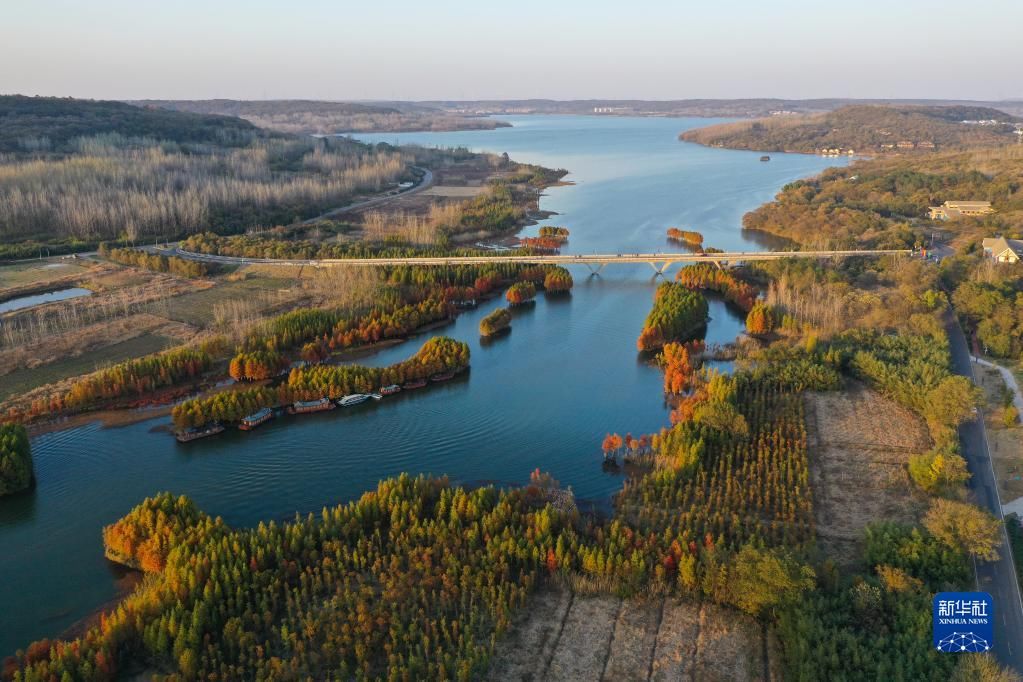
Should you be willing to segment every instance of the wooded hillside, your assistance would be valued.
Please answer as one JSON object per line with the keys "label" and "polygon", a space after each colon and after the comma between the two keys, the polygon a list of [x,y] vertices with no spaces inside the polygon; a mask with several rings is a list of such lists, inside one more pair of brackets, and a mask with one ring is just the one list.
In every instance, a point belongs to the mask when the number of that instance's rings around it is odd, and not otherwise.
{"label": "wooded hillside", "polygon": [[139,108],[120,102],[12,95],[0,97],[0,152],[12,153],[35,152],[78,152],[73,142],[78,138],[116,133],[120,136],[166,140],[182,143],[204,143],[235,146],[245,145],[261,133],[250,122],[226,116],[185,113],[153,108]]}
{"label": "wooded hillside", "polygon": [[[936,150],[1001,145],[1015,141],[1014,124],[1020,120],[997,109],[975,106],[929,106],[895,107],[864,105],[852,105],[831,112],[808,115],[791,115],[715,125],[683,132],[679,139],[711,146],[739,149],[816,153],[830,149],[849,150],[866,154],[920,152],[932,152]],[[995,121],[999,123],[967,123],[963,121]]]}

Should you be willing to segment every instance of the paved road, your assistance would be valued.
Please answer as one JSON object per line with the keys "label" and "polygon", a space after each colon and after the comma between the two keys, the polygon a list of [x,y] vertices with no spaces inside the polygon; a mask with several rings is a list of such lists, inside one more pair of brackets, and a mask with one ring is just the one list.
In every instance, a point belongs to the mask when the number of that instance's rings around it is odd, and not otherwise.
{"label": "paved road", "polygon": [[[1002,664],[1011,666],[1018,671],[1023,671],[1023,605],[1007,536],[1003,527],[1003,546],[1000,550],[1001,559],[996,562],[979,562],[976,566],[977,578],[979,589],[990,593],[994,599],[996,616],[994,652]],[[1002,516],[1001,504],[988,449],[982,414],[960,426],[960,438],[964,454],[972,475],[969,486],[975,497],[975,501],[1001,520]],[[956,373],[974,379],[971,357],[966,339],[954,316],[949,313],[946,317],[946,329],[950,341],[953,369]]]}
{"label": "paved road", "polygon": [[368,208],[389,202],[397,198],[420,192],[433,185],[433,173],[429,169],[416,167],[419,170],[424,171],[419,183],[408,189],[398,192],[392,193],[353,203],[343,207],[332,209],[321,215],[299,222],[302,225],[312,224],[321,220],[353,211]]}
{"label": "paved road", "polygon": [[612,263],[646,263],[652,265],[656,271],[662,272],[669,264],[683,262],[708,262],[717,264],[727,262],[740,262],[794,258],[810,258],[823,259],[859,256],[911,255],[911,250],[869,250],[718,252],[710,254],[688,253],[582,254],[575,255],[543,254],[500,256],[455,256],[387,258],[309,259],[285,259],[251,258],[203,254],[176,249],[175,254],[190,259],[237,265],[251,264],[324,267],[331,266],[361,266],[432,265],[443,266],[505,262],[527,264],[558,264],[562,265],[581,264],[603,266]]}

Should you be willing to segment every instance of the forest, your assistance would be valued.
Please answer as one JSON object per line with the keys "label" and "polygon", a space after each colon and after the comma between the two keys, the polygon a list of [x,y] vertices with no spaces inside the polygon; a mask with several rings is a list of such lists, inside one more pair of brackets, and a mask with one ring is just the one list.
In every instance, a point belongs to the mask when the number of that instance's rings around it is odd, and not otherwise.
{"label": "forest", "polygon": [[[1023,212],[1023,173],[1020,163],[1023,158],[1023,148],[1016,145],[997,149],[901,158],[882,158],[859,162],[844,168],[831,168],[813,178],[796,181],[785,186],[774,202],[766,203],[743,217],[743,228],[765,232],[799,242],[805,247],[868,248],[910,248],[917,244],[927,245],[934,233],[946,234],[963,243],[998,234],[1015,235]],[[964,198],[990,201],[996,212],[987,215],[934,223],[926,219],[929,206]]]}
{"label": "forest", "polygon": [[30,487],[33,481],[33,467],[29,437],[24,427],[18,424],[0,423],[0,497],[22,491]]}
{"label": "forest", "polygon": [[[888,106],[859,104],[843,106],[832,111],[805,115],[792,115],[713,125],[684,132],[679,137],[683,140],[711,146],[762,151],[817,153],[829,149],[873,154],[917,152],[929,153],[938,150],[989,147],[1003,145],[1013,141],[1015,123],[1021,119],[996,109],[972,106]],[[963,120],[999,120],[1000,125],[988,126],[968,125]]]}
{"label": "forest", "polygon": [[171,140],[179,143],[233,146],[245,146],[257,137],[270,137],[250,123],[231,116],[203,115],[132,106],[121,102],[48,97],[30,97],[19,95],[1,95],[0,100],[0,118],[5,122],[0,131],[0,152],[18,154],[42,152],[56,154],[76,152],[76,139],[113,134],[131,138]]}
{"label": "forest", "polygon": [[243,120],[140,108],[114,103],[15,97],[0,99],[0,115],[5,115],[4,135],[0,143],[20,149],[0,159],[0,236],[12,250],[20,241],[34,240],[59,251],[65,245],[115,239],[134,240],[170,237],[210,230],[227,233],[291,223],[348,203],[359,194],[376,192],[409,176],[409,160],[396,150],[364,145],[345,138],[301,138],[263,133]]}

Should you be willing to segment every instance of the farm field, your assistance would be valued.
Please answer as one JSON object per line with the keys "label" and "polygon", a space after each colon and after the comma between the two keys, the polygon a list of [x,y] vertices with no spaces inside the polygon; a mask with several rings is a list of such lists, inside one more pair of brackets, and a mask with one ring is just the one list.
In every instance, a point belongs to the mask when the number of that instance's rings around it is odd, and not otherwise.
{"label": "farm field", "polygon": [[57,262],[41,261],[43,262],[21,263],[0,267],[0,294],[6,290],[41,285],[81,275],[88,271],[88,266],[74,262]]}
{"label": "farm field", "polygon": [[565,589],[548,589],[533,596],[499,644],[488,674],[489,680],[511,682],[591,680],[640,681],[696,680],[735,681],[779,679],[773,647],[765,647],[760,626],[748,617],[720,607],[668,599],[640,600],[577,594]]}
{"label": "farm field", "polygon": [[858,545],[868,524],[880,520],[913,524],[926,503],[911,485],[906,468],[910,456],[926,451],[930,446],[930,439],[924,422],[911,412],[866,387],[854,384],[846,391],[807,394],[807,423],[812,485],[818,537],[827,555],[846,565],[854,563],[859,554]]}

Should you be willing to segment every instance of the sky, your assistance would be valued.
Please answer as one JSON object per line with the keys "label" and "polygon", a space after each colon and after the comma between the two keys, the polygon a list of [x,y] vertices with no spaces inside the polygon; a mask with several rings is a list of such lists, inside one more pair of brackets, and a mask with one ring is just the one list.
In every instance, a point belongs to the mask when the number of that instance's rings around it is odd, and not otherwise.
{"label": "sky", "polygon": [[500,3],[483,0],[291,0],[0,0],[0,92],[110,99],[302,98],[340,100],[508,99],[662,99],[776,97],[799,99],[823,97],[976,99],[989,100],[1023,98],[1023,0],[706,0],[615,0],[518,0]]}

